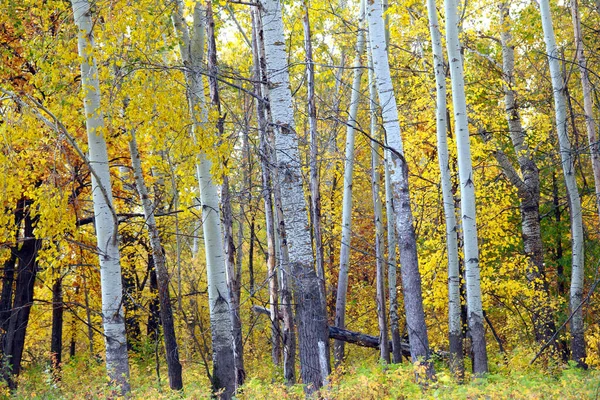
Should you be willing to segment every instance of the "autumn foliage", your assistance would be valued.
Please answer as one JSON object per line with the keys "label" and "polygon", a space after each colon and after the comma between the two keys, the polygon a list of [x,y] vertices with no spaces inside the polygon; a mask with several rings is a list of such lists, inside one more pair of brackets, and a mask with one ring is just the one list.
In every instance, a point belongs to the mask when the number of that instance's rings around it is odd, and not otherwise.
{"label": "autumn foliage", "polygon": [[[568,129],[574,152],[574,171],[582,200],[585,243],[584,315],[588,371],[569,363],[569,287],[571,272],[571,240],[568,199],[562,175],[545,47],[536,2],[513,1],[510,7],[515,63],[515,91],[527,142],[540,173],[539,211],[544,254],[545,284],[531,285],[527,278],[529,263],[523,244],[518,193],[493,155],[500,149],[517,166],[506,117],[500,36],[502,26],[497,1],[464,2],[461,31],[476,199],[482,295],[490,373],[476,379],[469,374],[469,353],[465,353],[467,372],[463,384],[448,369],[448,302],[446,238],[436,146],[435,89],[425,2],[409,0],[388,4],[389,56],[408,168],[425,314],[437,381],[417,380],[419,364],[380,364],[377,350],[346,345],[347,357],[319,394],[330,399],[405,398],[591,398],[599,394],[600,336],[598,293],[600,254],[599,220],[590,156],[597,148],[588,144],[568,1],[551,4],[568,98]],[[212,357],[206,274],[196,164],[200,151],[212,162],[212,175],[218,185],[227,174],[231,193],[235,266],[241,269],[240,313],[246,378],[238,399],[304,398],[301,385],[285,386],[281,365],[272,365],[270,318],[252,308],[269,306],[266,227],[261,176],[261,149],[255,107],[250,2],[214,1],[221,110],[209,108],[204,125],[193,138],[179,38],[171,24],[172,2],[103,0],[93,2],[94,35],[115,208],[118,217],[125,316],[133,398],[177,398],[167,387],[158,308],[158,293],[144,217],[134,183],[128,146],[131,129],[136,131],[145,181],[150,192],[166,258],[186,398],[210,398]],[[76,31],[69,3],[64,1],[1,0],[0,27],[0,270],[0,338],[5,341],[27,242],[36,239],[34,258],[30,265],[34,282],[19,376],[12,378],[11,363],[5,359],[0,366],[2,396],[20,398],[116,398],[116,391],[105,378],[99,267],[93,219],[90,170],[59,124],[83,152],[87,152]],[[327,315],[331,326],[335,312],[340,249],[344,144],[357,26],[358,2],[310,1],[316,76],[317,132]],[[368,90],[365,73],[358,114],[354,171],[351,252],[346,318],[347,330],[378,336],[371,159]],[[286,44],[304,179],[308,182],[309,144],[301,2],[284,1]],[[599,46],[600,10],[596,1],[579,4],[594,98],[594,117],[598,122]],[[536,340],[531,318],[543,285],[558,332],[555,343],[530,365],[543,344]],[[460,205],[454,131],[450,127],[448,137],[455,207]],[[468,350],[467,311],[463,297],[464,339]],[[185,20],[190,23],[193,2],[185,0]],[[59,356],[50,349],[58,334],[62,340]],[[405,316],[400,312],[401,335],[406,336]],[[53,330],[61,309],[60,331]],[[223,124],[223,135],[219,137],[216,124]]]}

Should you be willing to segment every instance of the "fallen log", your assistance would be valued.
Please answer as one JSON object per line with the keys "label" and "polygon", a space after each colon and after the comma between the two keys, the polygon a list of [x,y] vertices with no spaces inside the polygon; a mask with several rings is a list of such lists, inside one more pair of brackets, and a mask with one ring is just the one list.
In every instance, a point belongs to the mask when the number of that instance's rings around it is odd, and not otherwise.
{"label": "fallen log", "polygon": [[[360,346],[379,349],[380,342],[379,337],[339,328],[334,326],[328,326],[329,332],[329,338],[339,340]],[[257,305],[253,305],[251,310],[259,314],[271,315],[269,309]],[[410,348],[408,344],[403,342],[401,345],[402,349],[402,354],[406,357],[410,357]],[[390,349],[392,345],[390,340]]]}

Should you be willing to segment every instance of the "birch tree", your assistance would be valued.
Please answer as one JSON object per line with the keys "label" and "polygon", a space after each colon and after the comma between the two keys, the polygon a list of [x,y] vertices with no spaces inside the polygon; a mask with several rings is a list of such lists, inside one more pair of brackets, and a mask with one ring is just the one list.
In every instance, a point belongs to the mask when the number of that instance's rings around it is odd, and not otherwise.
{"label": "birch tree", "polygon": [[135,130],[132,129],[129,145],[134,176],[135,184],[141,200],[144,216],[150,239],[150,244],[152,252],[152,259],[156,273],[159,299],[160,303],[160,318],[163,330],[170,388],[174,390],[181,390],[183,386],[181,365],[179,361],[179,353],[176,338],[174,322],[169,290],[169,274],[166,267],[166,260],[161,243],[160,237],[154,214],[154,208],[149,196],[148,190],[144,180]]}
{"label": "birch tree", "polygon": [[[381,161],[379,153],[381,149],[376,141],[371,141],[371,185],[373,200],[375,231],[376,278],[376,300],[379,329],[380,359],[390,364],[390,350],[388,336],[386,308],[385,278],[384,235],[382,207],[380,193],[380,183],[381,177],[379,172]],[[376,88],[373,74],[372,61],[370,51],[368,51],[369,70],[368,73],[369,92],[370,132],[372,138],[379,138],[378,129],[376,95]]]}
{"label": "birch tree", "polygon": [[[197,171],[202,211],[202,224],[205,248],[212,344],[213,366],[213,387],[215,391],[224,390],[223,397],[228,399],[232,397],[236,387],[236,381],[230,300],[221,229],[221,222],[218,189],[211,176],[211,162],[203,151],[199,151],[197,163]],[[208,112],[206,104],[202,71],[204,47],[204,25],[205,13],[199,3],[195,3],[193,18],[193,30],[191,36],[183,18],[183,3],[178,1],[172,16],[175,27],[180,37],[180,47],[187,87],[186,93],[192,120],[192,134],[196,139],[203,131],[208,129]]]}
{"label": "birch tree", "polygon": [[260,145],[260,154],[262,189],[265,215],[265,226],[267,246],[267,269],[269,284],[269,298],[271,326],[272,358],[274,364],[279,365],[281,361],[281,343],[282,333],[280,329],[279,291],[278,277],[276,265],[275,220],[271,180],[271,150],[267,137],[267,123],[265,105],[266,101],[263,91],[263,78],[261,68],[261,59],[259,47],[259,40],[260,30],[257,21],[260,17],[255,9],[251,9],[252,25],[252,44],[255,104]]}
{"label": "birch tree", "polygon": [[521,229],[525,253],[528,258],[528,267],[526,273],[526,277],[535,294],[533,301],[532,318],[536,340],[540,342],[545,342],[552,336],[555,330],[555,326],[549,302],[549,292],[545,274],[543,245],[541,231],[539,206],[540,196],[540,185],[539,170],[526,139],[526,134],[522,124],[515,88],[514,65],[515,61],[513,40],[510,26],[509,5],[503,2],[500,7],[500,13],[502,29],[500,33],[502,52],[502,68],[505,82],[503,86],[505,97],[505,109],[510,138],[514,149],[521,174],[520,177],[506,155],[499,149],[495,149],[494,155],[509,180],[517,189],[520,204],[521,224]]}
{"label": "birch tree", "polygon": [[436,0],[427,0],[427,5],[430,33],[432,46],[436,93],[436,129],[438,160],[440,171],[440,181],[442,192],[442,199],[444,210],[446,237],[446,247],[448,262],[448,322],[450,357],[450,366],[455,375],[460,378],[464,375],[462,326],[461,319],[460,284],[457,231],[458,227],[456,221],[454,202],[450,172],[447,133],[446,74],[443,53],[442,42],[435,1]]}
{"label": "birch tree", "polygon": [[[345,328],[346,301],[347,296],[351,238],[352,234],[352,187],[354,163],[354,154],[355,130],[360,98],[360,87],[363,68],[361,58],[364,52],[365,44],[365,33],[363,24],[364,18],[364,0],[361,0],[359,19],[359,27],[356,45],[356,52],[353,67],[354,71],[346,133],[346,141],[344,165],[341,236],[340,259],[336,303],[335,326],[341,329]],[[334,343],[334,355],[336,364],[340,363],[344,357],[345,342],[336,339]]]}
{"label": "birch tree", "polygon": [[270,89],[269,94],[270,106],[275,134],[275,150],[277,178],[281,193],[281,210],[284,218],[278,222],[284,226],[286,238],[296,309],[296,318],[298,325],[298,336],[300,351],[300,362],[302,379],[308,394],[320,387],[322,383],[319,360],[319,341],[328,343],[328,330],[324,302],[318,289],[319,281],[314,270],[314,261],[304,195],[297,136],[295,129],[292,101],[282,16],[281,3],[277,0],[262,0],[264,42],[267,68],[267,76]]}
{"label": "birch tree", "polygon": [[571,225],[571,270],[570,307],[573,314],[571,321],[571,358],[580,365],[585,365],[586,350],[584,336],[584,328],[583,313],[580,305],[583,299],[584,281],[584,241],[581,203],[576,180],[573,157],[574,155],[567,132],[567,115],[565,97],[566,84],[562,76],[559,63],[560,55],[556,43],[549,2],[548,0],[540,0],[540,11],[552,86],[555,112],[555,120],[562,166],[569,201]]}
{"label": "birch tree", "polygon": [[[220,197],[221,213],[223,230],[224,252],[230,298],[230,304],[232,323],[234,356],[237,385],[243,385],[245,374],[243,358],[243,343],[241,319],[239,315],[241,282],[241,266],[235,264],[235,248],[233,236],[233,219],[228,174],[221,174],[222,182],[220,186]],[[224,139],[224,117],[221,113],[221,103],[219,93],[217,55],[213,14],[211,2],[207,2],[206,11],[207,53],[209,92],[212,105],[218,113],[218,120],[215,127],[220,141]],[[226,164],[225,158],[222,163]]]}
{"label": "birch tree", "polygon": [[481,293],[480,278],[479,253],[476,220],[475,188],[471,158],[469,132],[466,101],[464,89],[464,76],[460,42],[458,35],[458,13],[455,0],[445,0],[446,28],[446,43],[450,70],[454,113],[459,177],[460,185],[462,226],[464,242],[463,246],[465,267],[465,275],[467,294],[467,306],[469,330],[472,340],[473,372],[478,375],[488,372],[487,355]]}
{"label": "birch tree", "polygon": [[395,210],[396,228],[400,252],[401,273],[406,319],[412,362],[425,360],[428,376],[433,374],[433,366],[427,362],[429,355],[429,346],[422,299],[421,278],[418,266],[418,258],[411,206],[408,179],[408,168],[404,155],[396,102],[391,77],[385,38],[385,32],[381,5],[379,1],[374,1],[368,5],[369,44],[372,52],[373,66],[378,92],[379,103],[382,110],[383,125],[386,133],[386,144],[392,155],[386,162],[390,170],[390,181],[392,189]]}
{"label": "birch tree", "polygon": [[100,93],[97,64],[94,57],[93,26],[89,0],[71,0],[75,23],[78,29],[78,52],[81,59],[81,85],[83,93],[89,152],[89,163],[92,170],[92,191],[98,251],[99,255],[102,296],[102,311],[106,350],[106,365],[110,379],[120,387],[122,394],[126,395],[129,391],[129,371],[126,336],[122,303],[122,291],[120,259],[117,226],[118,222],[113,205],[107,149],[104,133],[104,121],[100,103]]}

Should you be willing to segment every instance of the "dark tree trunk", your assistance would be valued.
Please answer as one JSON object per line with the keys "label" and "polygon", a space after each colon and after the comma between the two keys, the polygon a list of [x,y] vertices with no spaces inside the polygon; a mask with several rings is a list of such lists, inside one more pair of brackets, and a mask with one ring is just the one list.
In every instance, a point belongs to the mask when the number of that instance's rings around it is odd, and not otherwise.
{"label": "dark tree trunk", "polygon": [[147,335],[150,341],[154,341],[158,340],[161,321],[160,320],[160,303],[158,297],[158,285],[156,273],[154,266],[154,260],[151,253],[148,258],[149,277],[150,277],[149,281],[150,285],[149,289],[152,296],[148,306],[149,312],[147,324]]}
{"label": "dark tree trunk", "polygon": [[71,324],[71,336],[70,343],[69,354],[70,360],[74,358],[76,354],[76,319],[72,317]]}
{"label": "dark tree trunk", "polygon": [[51,344],[51,360],[53,372],[56,379],[60,379],[59,377],[62,359],[62,342],[63,324],[64,306],[63,302],[62,281],[62,277],[57,277],[53,284],[52,291],[53,295],[52,300],[52,321]]}
{"label": "dark tree trunk", "polygon": [[[29,211],[24,214],[23,243],[17,254],[18,262],[14,301],[7,324],[7,329],[4,335],[2,344],[7,363],[3,373],[5,380],[9,383],[9,387],[14,388],[16,384],[12,377],[18,375],[21,369],[21,363],[30,311],[33,301],[34,287],[38,267],[36,259],[38,252],[43,242],[34,236],[34,226],[37,221],[37,217],[32,217]],[[23,201],[23,207],[31,205],[29,201]]]}
{"label": "dark tree trunk", "polygon": [[19,236],[20,226],[24,216],[24,201],[18,201],[15,213],[15,245],[9,249],[11,253],[9,258],[5,262],[3,267],[2,290],[0,297],[0,326],[3,332],[6,332],[8,328],[7,324],[11,313],[14,280],[15,268],[16,266],[18,253],[17,244]]}

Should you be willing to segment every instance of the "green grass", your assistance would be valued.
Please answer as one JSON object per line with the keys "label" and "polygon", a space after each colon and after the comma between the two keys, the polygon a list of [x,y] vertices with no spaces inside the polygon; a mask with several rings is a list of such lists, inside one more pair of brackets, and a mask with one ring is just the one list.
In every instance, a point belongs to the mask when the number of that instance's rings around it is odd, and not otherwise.
{"label": "green grass", "polygon": [[[356,361],[330,376],[330,385],[319,394],[328,399],[366,400],[371,399],[562,399],[600,399],[600,370],[584,371],[573,366],[546,362],[545,366],[528,364],[531,354],[523,351],[515,351],[506,359],[490,360],[490,374],[474,380],[468,373],[463,384],[456,382],[442,362],[436,362],[437,381],[419,384],[416,379],[416,367],[407,363],[386,366],[368,361]],[[102,364],[95,360],[77,358],[63,365],[61,381],[55,382],[48,366],[32,366],[26,369],[18,379],[18,389],[12,393],[4,386],[1,390],[2,398],[27,399],[37,398],[48,399],[92,399],[119,398],[108,384]],[[168,387],[166,371],[162,367],[160,383],[153,362],[133,357],[131,363],[132,399],[210,399],[210,385],[201,364],[184,364],[185,392],[173,393]],[[280,381],[281,373],[265,362],[264,369],[250,376],[238,395],[238,399],[304,399],[302,385],[286,386]]]}

